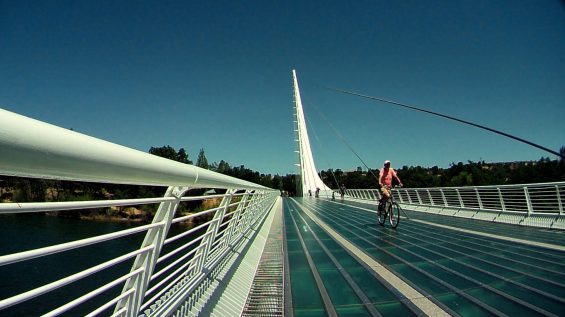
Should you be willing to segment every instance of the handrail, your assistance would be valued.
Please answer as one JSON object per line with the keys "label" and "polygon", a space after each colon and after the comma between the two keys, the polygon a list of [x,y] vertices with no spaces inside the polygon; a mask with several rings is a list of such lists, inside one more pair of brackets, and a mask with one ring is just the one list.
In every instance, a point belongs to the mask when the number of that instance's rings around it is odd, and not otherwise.
{"label": "handrail", "polygon": [[[503,222],[516,222],[522,224],[527,224],[526,218],[534,216],[545,218],[540,222],[533,222],[529,225],[548,227],[562,226],[565,211],[563,202],[565,198],[565,182],[552,182],[548,183],[480,186],[423,188],[398,188],[392,192],[398,202],[407,205],[415,206],[421,209],[422,207],[437,211],[450,210],[465,210],[479,212],[494,213],[498,216],[513,215],[520,217],[518,221],[510,220],[506,217],[502,217]],[[381,192],[376,189],[347,189],[346,194],[350,197],[365,200],[377,200],[381,198]],[[498,218],[486,218],[494,221]]]}
{"label": "handrail", "polygon": [[204,188],[217,188],[236,187],[242,189],[254,189],[267,190],[266,187],[190,165],[177,162],[115,144],[23,116],[0,108],[0,175],[107,183],[164,186],[186,186]]}
{"label": "handrail", "polygon": [[[144,233],[146,238],[136,251],[124,250],[123,254],[52,282],[0,299],[0,316],[3,309],[21,304],[32,298],[49,293],[70,283],[79,284],[85,277],[129,260],[132,266],[128,274],[116,276],[113,281],[86,292],[47,313],[54,316],[65,312],[121,286],[121,293],[95,309],[92,313],[119,316],[136,316],[142,313],[164,311],[174,312],[178,307],[196,309],[194,297],[212,296],[204,291],[210,285],[209,280],[225,268],[218,263],[238,254],[235,245],[250,243],[249,234],[271,210],[280,192],[263,186],[190,165],[166,159],[71,131],[0,109],[0,175],[34,178],[148,186],[167,186],[165,196],[157,197],[111,200],[17,203],[0,203],[0,215],[65,210],[69,213],[79,210],[120,206],[159,205],[152,223],[133,228],[0,256],[0,267],[5,268],[11,265],[26,266],[32,259],[48,257],[71,251],[76,252],[88,246],[96,248],[109,241],[128,239]],[[178,206],[191,201],[221,199],[221,204],[190,215],[176,215]],[[212,217],[173,235],[168,234],[171,225],[194,220],[200,217]],[[225,190],[225,193],[200,196],[184,196],[192,188],[213,188]],[[174,242],[173,249],[164,247]]]}

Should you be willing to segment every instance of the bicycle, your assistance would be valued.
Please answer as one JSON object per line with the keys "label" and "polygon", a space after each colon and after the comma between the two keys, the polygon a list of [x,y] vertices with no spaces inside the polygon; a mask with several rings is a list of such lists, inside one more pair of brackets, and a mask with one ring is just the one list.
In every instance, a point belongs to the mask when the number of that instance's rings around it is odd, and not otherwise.
{"label": "bicycle", "polygon": [[377,208],[378,220],[380,225],[383,226],[386,220],[388,214],[389,216],[389,222],[392,228],[396,229],[400,221],[400,216],[401,208],[398,203],[394,200],[394,196],[392,193],[392,188],[390,189],[391,193],[390,198],[385,202],[383,208]]}

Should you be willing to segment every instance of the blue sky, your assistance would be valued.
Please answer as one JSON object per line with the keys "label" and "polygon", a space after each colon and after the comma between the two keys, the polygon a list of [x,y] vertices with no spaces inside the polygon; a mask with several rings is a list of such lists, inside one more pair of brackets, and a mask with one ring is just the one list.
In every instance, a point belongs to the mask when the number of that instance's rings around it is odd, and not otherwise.
{"label": "blue sky", "polygon": [[451,163],[484,160],[488,162],[534,160],[552,155],[538,149],[479,129],[428,115],[331,91],[327,87],[340,88],[405,103],[495,128],[558,151],[565,143],[565,7],[562,1],[263,1],[0,1],[0,108],[146,152],[152,146],[184,147],[193,161],[203,147],[209,162],[225,161],[265,173],[279,174],[296,173],[293,130],[291,70],[296,68],[306,115],[312,124],[310,136],[318,169],[353,169],[362,164],[337,137],[319,113],[324,115],[370,167],[380,167],[385,159],[393,160],[393,166],[448,167]]}

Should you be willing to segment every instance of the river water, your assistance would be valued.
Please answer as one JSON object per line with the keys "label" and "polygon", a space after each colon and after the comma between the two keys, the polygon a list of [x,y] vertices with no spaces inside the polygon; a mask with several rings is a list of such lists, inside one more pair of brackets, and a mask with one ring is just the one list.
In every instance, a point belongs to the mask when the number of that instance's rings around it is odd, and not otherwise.
{"label": "river water", "polygon": [[[99,244],[46,257],[0,267],[0,300],[13,296],[51,282],[116,257],[139,247],[143,239],[143,234],[138,234],[133,236]],[[141,225],[141,223],[99,222],[38,215],[10,215],[0,217],[0,256],[17,252],[25,251],[126,229]],[[106,271],[91,276],[85,279],[48,294],[0,311],[0,316],[37,316],[45,313],[79,296],[116,278],[117,274],[126,274],[131,268],[133,260]],[[121,286],[118,289],[69,312],[66,316],[82,316],[104,303],[121,291]]]}

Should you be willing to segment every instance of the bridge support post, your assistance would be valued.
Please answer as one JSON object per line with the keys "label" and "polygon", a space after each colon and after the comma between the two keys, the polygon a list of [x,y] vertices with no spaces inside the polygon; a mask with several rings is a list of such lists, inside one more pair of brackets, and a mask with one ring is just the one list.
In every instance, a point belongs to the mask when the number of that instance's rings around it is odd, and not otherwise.
{"label": "bridge support post", "polygon": [[166,192],[164,197],[175,197],[176,201],[162,202],[157,211],[151,223],[160,225],[148,231],[140,248],[152,247],[151,251],[138,255],[135,260],[131,270],[133,272],[141,269],[141,273],[135,275],[127,280],[121,294],[134,290],[133,294],[119,301],[116,305],[114,312],[126,310],[126,316],[137,316],[153,271],[154,269],[165,239],[169,230],[174,215],[182,197],[189,187],[169,187]]}

